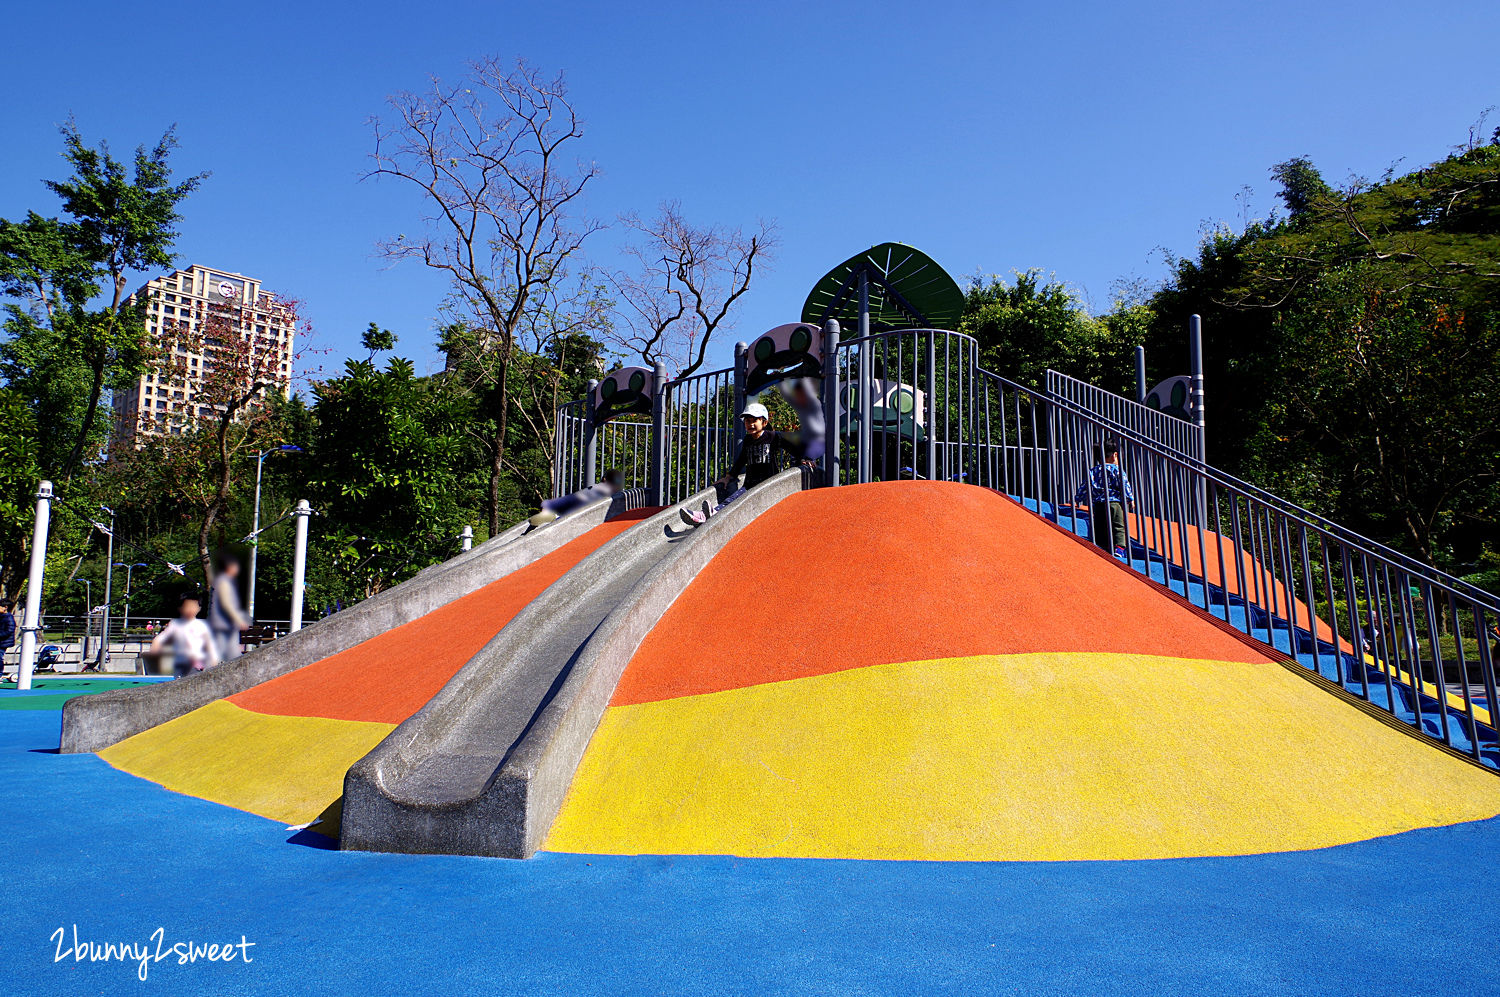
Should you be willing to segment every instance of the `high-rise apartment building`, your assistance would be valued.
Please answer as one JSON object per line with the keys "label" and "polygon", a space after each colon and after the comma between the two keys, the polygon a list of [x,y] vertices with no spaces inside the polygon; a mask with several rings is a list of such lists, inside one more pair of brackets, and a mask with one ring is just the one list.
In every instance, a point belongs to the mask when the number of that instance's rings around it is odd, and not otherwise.
{"label": "high-rise apartment building", "polygon": [[[195,420],[215,415],[214,389],[222,391],[223,375],[231,368],[268,384],[261,397],[274,391],[289,395],[295,339],[295,314],[272,294],[261,290],[260,281],[236,273],[195,265],[147,282],[130,300],[144,303],[147,342],[158,349],[158,359],[132,388],[114,393],[115,440],[139,444],[147,436],[183,433]],[[210,372],[221,370],[216,380]]]}

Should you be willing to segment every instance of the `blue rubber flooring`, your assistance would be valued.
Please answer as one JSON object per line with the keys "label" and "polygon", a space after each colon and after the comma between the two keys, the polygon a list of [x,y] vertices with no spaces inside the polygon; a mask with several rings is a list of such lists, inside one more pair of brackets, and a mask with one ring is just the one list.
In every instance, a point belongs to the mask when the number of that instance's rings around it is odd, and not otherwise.
{"label": "blue rubber flooring", "polygon": [[[1430,830],[1325,850],[1240,858],[1108,863],[918,863],[541,855],[530,861],[347,853],[316,846],[321,837],[163,789],[112,769],[92,755],[57,755],[57,712],[0,711],[0,870],[0,991],[18,994],[614,994],[775,995],[980,994],[1195,995],[1500,993],[1500,964],[1487,902],[1500,891],[1500,819]],[[128,943],[145,951],[147,981],[138,961],[77,961],[74,928],[81,943]],[[235,961],[179,963],[173,945],[240,942]]]}

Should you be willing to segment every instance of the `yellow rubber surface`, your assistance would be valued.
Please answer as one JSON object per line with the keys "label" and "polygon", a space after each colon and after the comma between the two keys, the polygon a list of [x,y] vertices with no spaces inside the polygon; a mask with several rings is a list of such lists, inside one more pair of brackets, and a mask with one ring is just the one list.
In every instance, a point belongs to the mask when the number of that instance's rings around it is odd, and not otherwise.
{"label": "yellow rubber surface", "polygon": [[1111,653],[1072,652],[986,656],[878,665],[706,694],[610,707],[593,739],[545,848],[555,851],[881,859],[980,860],[1134,859],[1246,854],[1315,848],[1500,815],[1500,780],[1374,719],[1273,663],[1250,664]]}
{"label": "yellow rubber surface", "polygon": [[291,824],[307,823],[323,814],[341,797],[344,777],[350,765],[375,747],[396,725],[386,723],[263,714],[220,700],[107,748],[99,754],[108,764],[174,790]]}

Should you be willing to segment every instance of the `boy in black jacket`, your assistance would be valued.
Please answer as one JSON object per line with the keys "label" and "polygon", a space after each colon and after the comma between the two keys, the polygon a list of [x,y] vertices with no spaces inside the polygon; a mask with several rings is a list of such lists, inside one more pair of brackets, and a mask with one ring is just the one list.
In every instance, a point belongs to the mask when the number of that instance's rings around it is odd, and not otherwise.
{"label": "boy in black jacket", "polygon": [[[720,500],[717,506],[711,507],[706,500],[701,510],[680,509],[680,516],[687,525],[698,526],[748,490],[775,475],[780,468],[780,457],[784,455],[793,459],[798,456],[798,449],[782,437],[780,433],[769,429],[769,413],[761,403],[750,403],[742,413],[746,434],[731,469],[715,483]],[[742,472],[745,476],[743,485],[731,491],[732,486]]]}

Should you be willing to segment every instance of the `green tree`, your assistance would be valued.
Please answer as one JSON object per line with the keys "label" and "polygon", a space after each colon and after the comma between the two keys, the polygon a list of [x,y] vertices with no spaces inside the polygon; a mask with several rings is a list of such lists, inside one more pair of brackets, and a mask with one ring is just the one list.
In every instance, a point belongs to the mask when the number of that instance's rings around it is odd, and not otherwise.
{"label": "green tree", "polygon": [[959,329],[978,340],[981,366],[1018,383],[1034,386],[1043,384],[1048,368],[1091,382],[1100,382],[1108,369],[1118,381],[1120,348],[1112,340],[1111,326],[1088,315],[1072,289],[1056,279],[1044,279],[1040,269],[1014,273],[1014,283],[997,276],[987,281],[974,277],[968,291]]}
{"label": "green tree", "polygon": [[[474,515],[459,503],[460,406],[429,379],[417,378],[410,360],[393,357],[382,370],[367,361],[347,361],[344,375],[320,383],[314,387],[316,402],[311,452],[305,465],[317,470],[308,487],[320,520],[320,555],[326,565],[338,565],[337,574],[323,577],[324,590],[312,592],[313,601],[366,598],[453,553],[459,531]],[[338,592],[326,588],[334,583],[342,587]]]}
{"label": "green tree", "polygon": [[[138,376],[146,363],[143,302],[129,302],[126,289],[130,273],[171,265],[178,204],[201,183],[202,175],[173,184],[168,160],[177,140],[169,129],[152,149],[138,148],[129,167],[112,156],[106,143],[89,148],[71,120],[62,130],[66,158],[74,173],[66,180],[45,183],[61,199],[63,216],[52,220],[32,213],[22,222],[0,221],[0,292],[19,301],[7,305],[6,341],[0,351],[0,366],[10,384],[29,398],[48,437],[40,441],[44,472],[67,479],[104,447],[109,419],[103,403],[105,390],[124,386]],[[102,293],[103,307],[89,307]]]}

